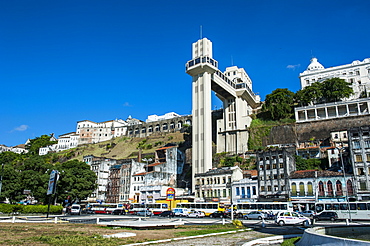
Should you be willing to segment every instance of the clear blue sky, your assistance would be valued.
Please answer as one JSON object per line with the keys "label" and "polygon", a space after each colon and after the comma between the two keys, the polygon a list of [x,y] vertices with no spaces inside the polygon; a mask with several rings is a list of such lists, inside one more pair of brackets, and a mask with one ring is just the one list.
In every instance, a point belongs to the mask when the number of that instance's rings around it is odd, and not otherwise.
{"label": "clear blue sky", "polygon": [[[295,92],[299,89],[299,73],[306,69],[313,55],[326,67],[341,65],[370,57],[370,13],[370,1],[364,0],[343,1],[339,0],[302,1],[298,0],[230,0],[226,1],[212,0],[165,1],[161,0],[132,1],[116,0],[52,0],[2,0],[0,4],[0,77],[1,87],[0,144],[12,146],[23,143],[28,139],[51,133],[58,135],[75,131],[77,121],[85,119],[98,122],[131,116],[141,120],[152,114],[162,115],[172,111],[181,114],[191,114],[191,77],[185,73],[185,63],[191,59],[191,45],[200,38],[200,26],[202,26],[202,35],[213,42],[213,56],[219,63],[220,70],[232,65],[245,68],[253,82],[253,91],[261,95],[262,100],[276,88],[287,88]],[[212,103],[219,108],[221,104],[216,100]]]}

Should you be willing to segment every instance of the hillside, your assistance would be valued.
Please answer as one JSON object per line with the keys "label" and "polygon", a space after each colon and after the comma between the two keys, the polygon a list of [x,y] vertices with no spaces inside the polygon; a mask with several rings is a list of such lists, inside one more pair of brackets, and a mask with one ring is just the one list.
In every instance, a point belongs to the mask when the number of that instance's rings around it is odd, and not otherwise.
{"label": "hillside", "polygon": [[138,150],[137,148],[139,143],[146,139],[145,146],[147,147],[141,151],[144,154],[153,154],[155,150],[167,144],[172,143],[179,145],[184,142],[184,134],[180,132],[176,132],[174,133],[166,133],[154,134],[148,137],[144,138],[137,138],[121,137],[117,138],[107,141],[94,144],[82,145],[76,148],[64,151],[57,153],[59,157],[63,158],[64,157],[68,159],[76,159],[82,161],[84,156],[88,155],[92,155],[100,157],[105,156],[103,157],[118,159],[137,158],[138,154]]}

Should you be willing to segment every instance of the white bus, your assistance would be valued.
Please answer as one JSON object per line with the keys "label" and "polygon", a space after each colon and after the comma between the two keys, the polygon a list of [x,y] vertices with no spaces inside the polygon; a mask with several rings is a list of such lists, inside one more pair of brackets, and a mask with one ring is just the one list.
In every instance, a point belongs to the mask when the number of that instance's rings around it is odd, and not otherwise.
{"label": "white bus", "polygon": [[176,208],[185,208],[191,211],[191,210],[200,211],[204,212],[206,216],[208,216],[212,213],[218,211],[225,211],[225,205],[222,203],[177,203]]}
{"label": "white bus", "polygon": [[316,212],[319,213],[324,211],[327,212],[333,212],[337,213],[339,219],[363,220],[370,220],[370,202],[326,202],[317,202],[315,205]]}
{"label": "white bus", "polygon": [[120,208],[124,208],[124,204],[116,203],[89,203],[86,208],[92,212],[98,214],[100,213],[105,214],[111,214],[115,209]]}
{"label": "white bus", "polygon": [[293,212],[293,204],[290,202],[249,202],[247,203],[238,203],[234,204],[234,209],[236,206],[236,213],[239,218],[241,218],[246,214],[250,212],[255,211],[265,212],[274,215],[278,213],[278,212],[287,211]]}
{"label": "white bus", "polygon": [[169,210],[168,205],[167,203],[131,203],[130,206],[129,213],[134,214],[135,214],[139,211],[150,210],[155,215],[157,215],[165,211]]}

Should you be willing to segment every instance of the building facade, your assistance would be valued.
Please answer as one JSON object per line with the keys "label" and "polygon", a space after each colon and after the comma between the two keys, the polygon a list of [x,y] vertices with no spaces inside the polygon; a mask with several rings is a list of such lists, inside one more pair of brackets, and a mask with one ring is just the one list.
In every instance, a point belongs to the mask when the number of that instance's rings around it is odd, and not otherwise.
{"label": "building facade", "polygon": [[281,149],[272,149],[264,151],[257,152],[257,159],[258,181],[260,200],[265,201],[271,200],[272,201],[285,201],[289,199],[289,177],[290,173],[296,170],[294,154],[295,154],[295,148],[283,148]]}
{"label": "building facade", "polygon": [[299,78],[300,78],[301,88],[302,89],[316,82],[322,82],[328,79],[333,78],[338,78],[343,79],[350,84],[355,94],[349,99],[356,99],[362,96],[368,96],[370,91],[370,58],[367,58],[362,61],[357,60],[345,65],[337,66],[326,68],[321,64],[319,63],[317,58],[312,58],[310,64],[304,72],[300,73]]}
{"label": "building facade", "polygon": [[351,153],[351,161],[353,164],[353,171],[355,179],[355,184],[354,184],[357,194],[359,200],[370,200],[370,125],[367,126],[352,128],[348,130],[348,135],[349,149]]}
{"label": "building facade", "polygon": [[224,202],[230,203],[233,196],[232,187],[233,182],[243,180],[243,175],[242,170],[237,166],[232,167],[225,167],[212,169],[204,173],[200,173],[195,175],[195,200],[199,202]]}

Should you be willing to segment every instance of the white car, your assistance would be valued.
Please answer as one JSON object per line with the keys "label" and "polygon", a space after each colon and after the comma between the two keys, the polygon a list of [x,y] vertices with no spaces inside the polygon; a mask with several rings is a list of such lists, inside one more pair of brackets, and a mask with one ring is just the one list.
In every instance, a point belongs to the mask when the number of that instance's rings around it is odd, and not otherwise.
{"label": "white car", "polygon": [[307,210],[300,213],[303,215],[303,216],[313,218],[316,214],[316,212],[312,210]]}
{"label": "white car", "polygon": [[275,223],[281,226],[288,224],[289,225],[300,225],[307,226],[311,224],[311,223],[310,219],[296,212],[291,212],[287,211],[285,212],[279,212],[276,216]]}
{"label": "white car", "polygon": [[200,211],[192,211],[186,216],[189,217],[197,218],[201,217],[205,217],[205,213]]}

